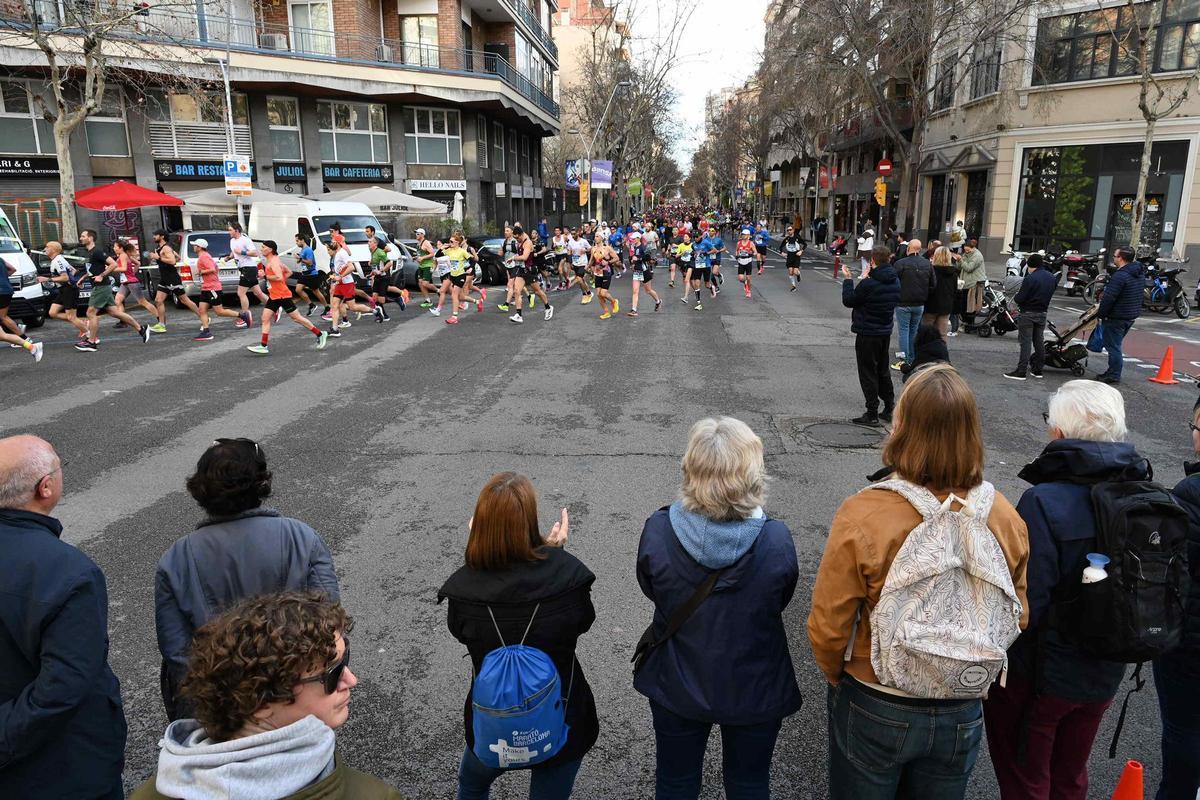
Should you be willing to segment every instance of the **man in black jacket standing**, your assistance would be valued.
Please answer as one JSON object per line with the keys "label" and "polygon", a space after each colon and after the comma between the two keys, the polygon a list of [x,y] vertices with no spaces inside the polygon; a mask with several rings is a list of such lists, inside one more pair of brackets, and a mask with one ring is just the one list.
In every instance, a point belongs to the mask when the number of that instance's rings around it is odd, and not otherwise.
{"label": "man in black jacket standing", "polygon": [[1054,275],[1043,268],[1043,257],[1035,252],[1027,260],[1027,273],[1014,300],[1020,312],[1017,322],[1020,348],[1019,362],[1015,370],[1004,374],[1006,378],[1023,381],[1027,379],[1027,371],[1035,378],[1043,378],[1044,352],[1044,338],[1048,308],[1057,287],[1057,281]]}
{"label": "man in black jacket standing", "polygon": [[1101,297],[1098,314],[1101,321],[1103,345],[1108,354],[1108,369],[1096,378],[1111,385],[1119,384],[1122,372],[1123,360],[1122,346],[1124,338],[1142,310],[1146,272],[1144,266],[1137,260],[1132,247],[1125,246],[1117,248],[1113,258],[1117,269],[1108,281]]}
{"label": "man in black jacket standing", "polygon": [[[853,309],[851,331],[856,334],[855,349],[859,378],[866,405],[866,413],[852,421],[857,424],[878,427],[880,419],[890,423],[895,402],[888,362],[888,354],[895,310],[900,298],[900,285],[894,268],[889,262],[892,251],[885,245],[879,245],[870,250],[871,268],[856,287],[850,272],[843,264],[842,269],[843,282],[842,301],[844,306]],[[883,410],[879,411],[880,398],[883,402]]]}
{"label": "man in black jacket standing", "polygon": [[0,720],[0,798],[122,799],[121,773],[127,731],[118,682],[107,662],[108,650],[107,598],[105,578],[96,564],[76,548],[60,540],[62,524],[50,514],[63,494],[62,463],[50,444],[35,436],[24,435],[0,439],[0,566]]}
{"label": "man in black jacket standing", "polygon": [[912,365],[916,354],[916,336],[926,302],[937,282],[931,263],[922,255],[923,247],[921,240],[913,239],[907,242],[906,256],[896,259],[893,265],[900,283],[900,298],[895,313],[897,323],[899,356],[901,360],[892,365],[898,371],[904,363]]}

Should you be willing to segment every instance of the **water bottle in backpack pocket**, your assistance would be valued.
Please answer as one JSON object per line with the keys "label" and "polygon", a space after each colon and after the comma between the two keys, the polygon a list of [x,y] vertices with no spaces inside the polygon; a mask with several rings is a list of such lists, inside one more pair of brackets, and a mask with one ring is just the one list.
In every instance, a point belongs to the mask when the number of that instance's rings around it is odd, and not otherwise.
{"label": "water bottle in backpack pocket", "polygon": [[502,646],[486,655],[472,685],[473,753],[486,766],[501,769],[532,766],[548,760],[560,751],[568,739],[569,727],[566,723],[566,709],[573,683],[575,660],[572,654],[571,677],[564,697],[558,671],[548,654],[537,648],[526,646],[524,642],[540,608],[540,604],[535,608],[520,644],[506,646],[490,606],[488,610]]}

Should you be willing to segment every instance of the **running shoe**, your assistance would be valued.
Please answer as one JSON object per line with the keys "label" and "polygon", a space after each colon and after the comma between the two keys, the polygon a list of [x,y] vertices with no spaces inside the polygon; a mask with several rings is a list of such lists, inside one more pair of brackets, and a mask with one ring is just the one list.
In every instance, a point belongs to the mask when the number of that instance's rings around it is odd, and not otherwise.
{"label": "running shoe", "polygon": [[246,322],[248,327],[253,326],[254,322],[253,316],[250,311],[245,311],[247,312],[242,312],[242,316]]}
{"label": "running shoe", "polygon": [[397,304],[398,304],[401,311],[405,311],[407,306],[407,300],[402,296],[397,300]]}
{"label": "running shoe", "polygon": [[609,319],[612,315],[611,313],[606,311],[600,315],[600,319],[604,320]]}
{"label": "running shoe", "polygon": [[487,295],[486,290],[482,287],[479,288],[480,298],[482,301],[486,301]]}
{"label": "running shoe", "polygon": [[329,311],[324,313],[319,317],[324,321],[328,322],[332,321],[332,315]]}
{"label": "running shoe", "polygon": [[458,323],[458,315],[453,315],[446,320],[446,324],[454,325]]}
{"label": "running shoe", "polygon": [[612,313],[615,314],[619,312],[620,308],[619,301],[615,298],[613,298],[613,306]]}
{"label": "running shoe", "polygon": [[410,300],[410,294],[408,289],[405,288],[401,290],[400,297],[402,301],[401,306],[402,308],[408,304]]}
{"label": "running shoe", "polygon": [[383,308],[377,305],[374,309],[374,316],[378,324],[382,324],[384,320]]}
{"label": "running shoe", "polygon": [[711,297],[715,299],[717,292],[716,293],[716,288],[714,285],[710,285],[710,288],[709,286]]}
{"label": "running shoe", "polygon": [[234,323],[234,327],[238,329],[245,329],[249,327],[243,319],[239,319]]}
{"label": "running shoe", "polygon": [[505,312],[509,312],[509,305],[506,303],[502,303],[497,305],[498,310]]}
{"label": "running shoe", "polygon": [[627,317],[638,317],[639,315],[636,309],[628,312],[626,314]]}
{"label": "running shoe", "polygon": [[316,307],[313,303],[310,302],[306,311],[306,317],[311,317]]}
{"label": "running shoe", "polygon": [[793,284],[790,289],[790,292],[795,292],[797,289],[798,288],[796,284]]}
{"label": "running shoe", "polygon": [[[363,317],[365,314],[365,312],[356,312],[355,322],[356,321],[360,321]],[[372,314],[373,316],[373,311]]]}
{"label": "running shoe", "polygon": [[150,326],[150,331],[157,334],[166,333],[168,328],[160,322]]}
{"label": "running shoe", "polygon": [[352,327],[352,323],[348,320],[341,320],[338,327],[343,329]]}
{"label": "running shoe", "polygon": [[86,332],[80,332],[77,338],[81,341],[86,341],[88,336]]}
{"label": "running shoe", "polygon": [[382,319],[383,322],[387,322],[391,321],[391,320],[390,316],[383,312]]}
{"label": "running shoe", "polygon": [[685,304],[689,302],[688,298],[685,296],[680,298],[680,302],[685,303]]}
{"label": "running shoe", "polygon": [[764,268],[760,266],[758,269],[758,274],[759,276],[763,275],[764,269]]}
{"label": "running shoe", "polygon": [[257,345],[249,346],[246,349],[252,353],[259,355],[269,355],[269,348],[261,344]]}
{"label": "running shoe", "polygon": [[210,341],[214,339],[214,337],[210,330],[206,329],[202,329],[193,339],[195,341]]}
{"label": "running shoe", "polygon": [[695,306],[695,310],[699,311],[703,309],[703,308],[702,304],[698,302]]}
{"label": "running shoe", "polygon": [[144,344],[148,342],[150,338],[151,334],[150,330],[148,326],[143,325],[138,332]]}
{"label": "running shoe", "polygon": [[434,316],[440,316],[441,311],[439,307],[434,307],[429,309],[429,313]]}
{"label": "running shoe", "polygon": [[36,343],[31,346],[30,352],[36,363],[40,363],[43,357],[44,343]]}
{"label": "running shoe", "polygon": [[514,314],[508,318],[509,320],[515,323],[523,323],[523,318],[521,314]]}
{"label": "running shoe", "polygon": [[545,311],[544,316],[544,320],[551,320],[554,314],[554,310],[553,306],[548,306]]}
{"label": "running shoe", "polygon": [[581,300],[581,304],[587,304],[591,302],[594,298],[594,293],[589,293],[584,295]]}
{"label": "running shoe", "polygon": [[482,297],[476,301],[476,308],[478,314],[484,311],[484,301]]}
{"label": "running shoe", "polygon": [[890,365],[890,368],[895,371],[901,371],[902,368],[906,361],[905,359],[900,359]]}
{"label": "running shoe", "polygon": [[424,300],[420,305],[421,308],[430,308],[433,304],[430,300]]}
{"label": "running shoe", "polygon": [[340,330],[333,329],[326,333],[327,338],[340,338],[342,334],[341,334]]}
{"label": "running shoe", "polygon": [[326,347],[329,336],[329,332],[325,331],[321,331],[318,340],[317,349],[320,350],[324,349]]}
{"label": "running shoe", "polygon": [[470,306],[469,302],[464,301],[460,304],[459,311],[463,311],[467,310]]}
{"label": "running shoe", "polygon": [[535,307],[536,295],[530,293],[529,298],[528,306],[531,310]]}
{"label": "running shoe", "polygon": [[675,284],[675,282],[674,281],[670,281],[668,285],[670,289],[671,288],[674,288]]}
{"label": "running shoe", "polygon": [[661,309],[662,302],[661,300],[657,300],[656,302],[655,300],[655,312],[657,312]]}
{"label": "running shoe", "polygon": [[97,352],[98,349],[97,344],[89,341],[82,341],[75,344],[74,346],[77,351],[84,352]]}

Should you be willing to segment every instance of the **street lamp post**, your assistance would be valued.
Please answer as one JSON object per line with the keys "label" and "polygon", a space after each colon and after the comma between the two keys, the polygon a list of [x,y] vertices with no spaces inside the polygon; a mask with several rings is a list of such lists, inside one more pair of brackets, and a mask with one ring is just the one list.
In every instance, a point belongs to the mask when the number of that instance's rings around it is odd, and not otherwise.
{"label": "street lamp post", "polygon": [[[619,89],[631,87],[632,81],[618,81],[614,87],[607,102],[594,134],[586,149],[586,160],[588,167],[588,176],[589,186],[593,191],[597,191],[592,184],[591,176],[592,168],[592,155],[598,136],[603,127],[615,96]],[[582,142],[582,136],[578,129],[572,128],[567,132],[579,135]],[[584,219],[584,213],[581,207],[581,224]],[[600,220],[601,215],[597,214],[595,219]],[[595,211],[595,204],[592,209]],[[597,193],[597,198],[601,197]]]}
{"label": "street lamp post", "polygon": [[[236,155],[236,145],[234,131],[234,119],[232,109],[232,99],[228,57],[228,52],[225,58],[206,58],[205,62],[218,64],[221,74],[224,88],[227,132],[227,152],[232,155]],[[237,195],[236,199],[238,222],[245,229],[244,209],[241,195]],[[230,30],[227,21],[227,32]]]}

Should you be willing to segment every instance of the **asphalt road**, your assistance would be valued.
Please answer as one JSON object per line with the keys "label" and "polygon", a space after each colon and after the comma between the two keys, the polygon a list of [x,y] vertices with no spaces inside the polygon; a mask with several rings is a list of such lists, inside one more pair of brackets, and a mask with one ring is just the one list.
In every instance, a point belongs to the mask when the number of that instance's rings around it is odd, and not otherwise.
{"label": "asphalt road", "polygon": [[[191,342],[192,322],[177,313],[168,332],[146,344],[105,324],[100,353],[76,353],[64,325],[52,321],[41,333],[50,344],[40,366],[17,350],[0,352],[0,430],[41,434],[57,446],[65,462],[64,534],[101,564],[110,585],[111,663],[121,680],[130,727],[126,779],[129,788],[152,773],[165,720],[159,696],[153,612],[153,573],[161,552],[202,518],[183,485],[200,452],[217,436],[250,436],[263,443],[275,475],[272,505],[315,526],[332,548],[347,608],[356,617],[354,669],[361,680],[339,744],[348,763],[382,777],[413,798],[451,798],[462,744],[461,706],[471,675],[465,652],[449,635],[435,591],[461,562],[468,520],[480,485],[497,470],[528,473],[541,493],[541,522],[548,527],[561,506],[571,510],[570,548],[595,572],[596,625],[580,642],[579,654],[601,708],[601,736],[579,775],[576,797],[635,798],[652,795],[654,749],[648,704],[632,690],[629,656],[652,611],[636,585],[633,562],[643,520],[676,496],[679,460],[690,424],[706,414],[742,417],[763,437],[773,482],[767,510],[791,526],[799,555],[802,580],[785,620],[806,705],[784,724],[774,763],[775,796],[818,799],[826,795],[826,729],[823,680],[813,663],[804,632],[810,589],[834,510],[879,464],[877,435],[841,424],[862,411],[848,318],[827,260],[809,259],[800,290],[789,294],[784,272],[775,258],[751,300],[743,299],[731,276],[722,295],[698,312],[680,302],[660,269],[655,282],[667,297],[662,312],[600,321],[597,303],[582,307],[574,294],[548,323],[537,309],[518,327],[493,308],[468,312],[456,328],[411,309],[387,324],[357,323],[323,352],[290,321],[276,327],[267,359],[244,351],[257,337],[220,320],[213,343]],[[983,411],[990,480],[1013,501],[1024,487],[1015,474],[1042,447],[1045,398],[1069,375],[1048,369],[1045,381],[1019,384],[1000,378],[1016,361],[1016,335],[984,339],[962,335],[949,341],[952,358],[973,385]],[[1134,362],[1123,385],[1134,443],[1154,462],[1158,479],[1173,485],[1189,452],[1188,416],[1197,388],[1150,384]],[[1126,757],[1146,763],[1148,785],[1157,781],[1159,724],[1152,682],[1133,701],[1117,761],[1104,757],[1117,711],[1108,713],[1091,762],[1094,796],[1108,796]],[[1171,339],[1156,333],[1190,331],[1192,323],[1138,322],[1139,359],[1156,362]],[[985,749],[974,772],[970,797],[991,798],[998,794]],[[719,798],[719,737],[713,736],[704,798]],[[496,798],[524,797],[525,777],[512,776],[496,785]],[[631,288],[627,277],[614,282],[624,312]]]}

